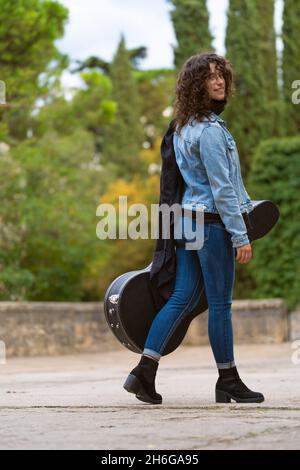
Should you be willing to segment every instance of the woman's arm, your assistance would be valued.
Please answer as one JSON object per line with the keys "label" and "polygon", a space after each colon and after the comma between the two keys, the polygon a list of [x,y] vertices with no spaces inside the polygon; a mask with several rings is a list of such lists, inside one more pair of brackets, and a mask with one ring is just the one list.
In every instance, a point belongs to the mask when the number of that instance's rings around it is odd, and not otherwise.
{"label": "woman's arm", "polygon": [[231,240],[234,248],[249,244],[249,239],[247,233],[247,229],[243,217],[241,213],[238,199],[235,191],[229,176],[229,164],[226,150],[227,142],[222,130],[218,125],[211,124],[204,128],[199,140],[199,144],[200,156],[207,173],[216,206],[227,231],[232,235]]}

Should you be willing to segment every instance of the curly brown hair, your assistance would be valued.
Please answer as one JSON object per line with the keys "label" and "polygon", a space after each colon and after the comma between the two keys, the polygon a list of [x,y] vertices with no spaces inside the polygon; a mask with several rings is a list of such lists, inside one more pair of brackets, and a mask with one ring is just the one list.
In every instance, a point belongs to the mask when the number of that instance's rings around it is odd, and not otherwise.
{"label": "curly brown hair", "polygon": [[231,63],[225,58],[212,52],[204,52],[206,53],[197,54],[189,57],[182,66],[177,78],[175,92],[175,101],[173,114],[174,116],[174,126],[178,125],[177,130],[179,134],[182,128],[189,120],[191,116],[198,121],[202,121],[205,115],[208,118],[212,110],[212,104],[206,86],[206,82],[211,73],[209,63],[215,63],[218,71],[223,75],[225,82],[225,102],[233,93],[233,71]]}

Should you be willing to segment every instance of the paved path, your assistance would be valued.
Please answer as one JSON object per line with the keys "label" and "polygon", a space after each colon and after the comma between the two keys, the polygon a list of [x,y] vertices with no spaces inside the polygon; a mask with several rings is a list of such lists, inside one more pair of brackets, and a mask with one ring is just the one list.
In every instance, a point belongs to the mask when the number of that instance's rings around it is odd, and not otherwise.
{"label": "paved path", "polygon": [[157,391],[163,395],[163,405],[150,405],[139,401],[122,388],[128,373],[137,363],[139,356],[125,349],[107,353],[88,355],[8,359],[6,364],[0,366],[0,449],[163,449],[300,449],[300,365],[292,362],[293,351],[290,342],[278,345],[236,345],[235,357],[241,377],[251,389],[263,392],[266,401],[260,404],[215,404],[214,388],[217,375],[210,347],[181,347],[161,360],[157,377]]}

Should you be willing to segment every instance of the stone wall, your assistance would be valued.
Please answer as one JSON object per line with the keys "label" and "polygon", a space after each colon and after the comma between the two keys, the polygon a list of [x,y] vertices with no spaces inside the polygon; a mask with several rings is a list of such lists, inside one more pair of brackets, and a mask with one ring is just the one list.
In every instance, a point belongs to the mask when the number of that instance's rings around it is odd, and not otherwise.
{"label": "stone wall", "polygon": [[107,326],[104,314],[102,302],[0,302],[0,340],[5,341],[6,356],[28,356],[68,354],[84,352],[95,352],[118,348],[118,344]]}
{"label": "stone wall", "polygon": [[[0,341],[4,342],[7,357],[70,354],[84,352],[97,352],[124,348],[109,330],[104,315],[103,302],[0,302]],[[264,300],[235,300],[232,304],[235,343],[279,343],[292,339],[300,339],[300,312],[295,312],[288,317],[286,305],[282,299],[268,299]],[[208,344],[207,328],[208,310],[193,320],[182,344],[193,345]]]}
{"label": "stone wall", "polygon": [[[286,304],[283,299],[277,298],[272,299],[250,300],[236,300],[232,302],[232,315],[234,331],[234,339],[235,343],[280,343],[289,340],[289,326],[287,309]],[[192,322],[182,344],[208,344],[207,328],[208,318],[208,313],[207,309],[204,313],[195,318]]]}

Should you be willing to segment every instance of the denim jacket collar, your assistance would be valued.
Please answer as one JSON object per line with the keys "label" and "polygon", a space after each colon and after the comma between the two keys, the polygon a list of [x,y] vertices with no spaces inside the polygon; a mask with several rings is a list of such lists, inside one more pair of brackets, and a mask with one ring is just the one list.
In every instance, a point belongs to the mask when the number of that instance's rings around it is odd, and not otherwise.
{"label": "denim jacket collar", "polygon": [[213,112],[212,111],[209,119],[206,117],[203,118],[203,121],[210,122],[208,121],[212,122],[219,121],[217,122],[224,123],[225,125],[225,121],[220,118],[216,113]]}

